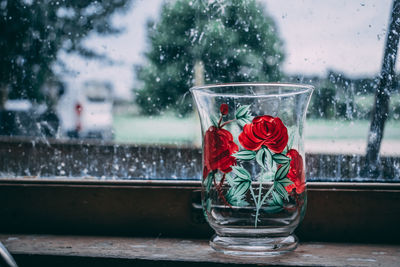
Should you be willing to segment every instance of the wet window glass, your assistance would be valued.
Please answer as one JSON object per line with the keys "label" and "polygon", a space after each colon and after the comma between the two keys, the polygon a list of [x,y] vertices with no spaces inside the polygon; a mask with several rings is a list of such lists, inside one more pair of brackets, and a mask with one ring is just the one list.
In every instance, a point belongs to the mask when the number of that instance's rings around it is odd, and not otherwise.
{"label": "wet window glass", "polygon": [[200,124],[188,88],[197,85],[234,82],[276,82],[313,84],[315,89],[308,112],[305,133],[307,181],[400,181],[400,94],[397,63],[398,35],[400,16],[390,0],[374,1],[289,1],[255,0],[237,1],[215,0],[113,0],[93,1],[41,0],[0,0],[0,178],[117,179],[200,179],[202,168]]}

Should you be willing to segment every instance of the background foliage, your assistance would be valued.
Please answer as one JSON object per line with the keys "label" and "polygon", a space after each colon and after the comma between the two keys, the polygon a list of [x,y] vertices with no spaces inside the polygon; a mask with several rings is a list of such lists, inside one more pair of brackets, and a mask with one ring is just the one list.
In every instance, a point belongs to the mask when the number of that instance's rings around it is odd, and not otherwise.
{"label": "background foliage", "polygon": [[0,0],[0,91],[1,95],[0,110],[4,105],[6,98],[28,99],[38,102],[44,101],[49,97],[44,88],[45,82],[59,82],[53,70],[53,66],[55,62],[59,63],[57,56],[60,51],[75,52],[87,57],[99,57],[103,56],[88,49],[82,44],[82,40],[90,33],[94,32],[102,35],[119,33],[119,30],[111,25],[110,18],[113,13],[125,7],[130,0],[104,0],[100,1],[82,0],[45,0],[39,1],[17,0]]}
{"label": "background foliage", "polygon": [[156,114],[164,110],[172,109],[184,114],[191,110],[189,98],[182,97],[194,83],[195,73],[195,64],[201,62],[204,68],[204,83],[212,83],[258,81],[278,81],[281,76],[280,65],[284,60],[283,45],[279,37],[273,20],[266,14],[265,9],[259,2],[254,0],[236,1],[209,1],[199,0],[195,1],[177,0],[166,4],[162,7],[161,18],[157,23],[149,22],[148,27],[148,37],[150,44],[150,49],[146,54],[147,64],[137,67],[136,74],[140,84],[135,90],[137,102],[145,114]]}

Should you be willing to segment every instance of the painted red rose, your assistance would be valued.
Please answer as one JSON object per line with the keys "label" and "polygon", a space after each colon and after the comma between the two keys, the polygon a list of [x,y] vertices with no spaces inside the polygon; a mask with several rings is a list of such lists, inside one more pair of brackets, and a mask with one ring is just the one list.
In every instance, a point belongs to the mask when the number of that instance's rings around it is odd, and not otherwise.
{"label": "painted red rose", "polygon": [[215,170],[219,170],[225,173],[229,173],[232,169],[231,166],[236,164],[236,159],[231,155],[238,151],[238,146],[233,142],[233,138],[232,134],[228,131],[224,129],[212,126],[205,132],[204,143],[204,160],[203,179],[205,179],[210,171]]}
{"label": "painted red rose", "polygon": [[298,152],[298,151],[294,149],[291,149],[287,152],[286,157],[287,155],[290,159],[291,158],[289,170],[287,176],[294,184],[290,185],[284,188],[290,193],[294,188],[298,194],[302,193],[305,189],[305,176],[303,160],[301,156]]}
{"label": "painted red rose", "polygon": [[288,140],[288,135],[286,126],[282,122],[279,117],[274,117],[265,115],[255,117],[251,123],[245,125],[242,132],[239,136],[239,141],[245,149],[254,151],[260,149],[262,145],[264,145],[269,148],[272,152],[277,153],[281,153],[284,149],[287,144]]}
{"label": "painted red rose", "polygon": [[229,111],[229,106],[226,104],[224,103],[220,105],[220,111],[222,115],[227,115]]}

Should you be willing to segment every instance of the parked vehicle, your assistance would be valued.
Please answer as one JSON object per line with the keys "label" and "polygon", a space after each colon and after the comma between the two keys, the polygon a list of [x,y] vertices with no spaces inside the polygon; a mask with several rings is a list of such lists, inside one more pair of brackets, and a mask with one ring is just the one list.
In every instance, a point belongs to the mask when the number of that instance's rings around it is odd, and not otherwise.
{"label": "parked vehicle", "polygon": [[0,135],[13,136],[25,136],[56,137],[59,129],[59,119],[55,111],[50,109],[44,104],[33,104],[30,100],[24,99],[12,99],[6,101],[4,109],[0,111]]}
{"label": "parked vehicle", "polygon": [[60,115],[61,123],[61,130],[63,134],[71,138],[98,138],[107,140],[111,140],[113,137],[113,130],[112,126],[113,120],[112,116],[113,102],[111,90],[111,86],[107,83],[97,82],[86,82],[83,87],[78,89],[74,89],[68,88],[58,103],[58,114]]}

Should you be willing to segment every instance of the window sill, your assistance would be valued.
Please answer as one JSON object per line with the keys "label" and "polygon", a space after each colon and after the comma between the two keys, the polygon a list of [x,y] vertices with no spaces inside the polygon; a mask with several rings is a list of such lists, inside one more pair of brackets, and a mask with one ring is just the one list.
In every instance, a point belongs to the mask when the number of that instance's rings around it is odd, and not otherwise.
{"label": "window sill", "polygon": [[15,257],[20,266],[86,266],[90,265],[101,266],[127,266],[132,264],[150,266],[185,266],[189,264],[197,264],[194,266],[220,266],[224,264],[245,264],[249,266],[269,265],[290,266],[309,266],[313,265],[324,266],[397,266],[400,256],[400,245],[357,244],[339,243],[301,243],[295,251],[279,256],[265,258],[247,257],[243,258],[221,255],[213,251],[208,244],[207,240],[155,238],[137,238],[78,236],[30,235],[7,235],[1,234],[0,239],[3,243]]}
{"label": "window sill", "polygon": [[[208,239],[214,233],[205,221],[200,203],[200,181],[112,181],[106,182],[41,180],[29,179],[15,180],[0,180],[0,228],[3,233],[16,234],[53,234],[76,235],[106,235],[111,236],[193,238]],[[398,229],[398,219],[400,215],[400,184],[344,183],[308,183],[308,200],[306,216],[300,226],[296,229],[296,233],[302,242],[314,241],[321,242],[350,242],[399,244],[400,236]]]}

